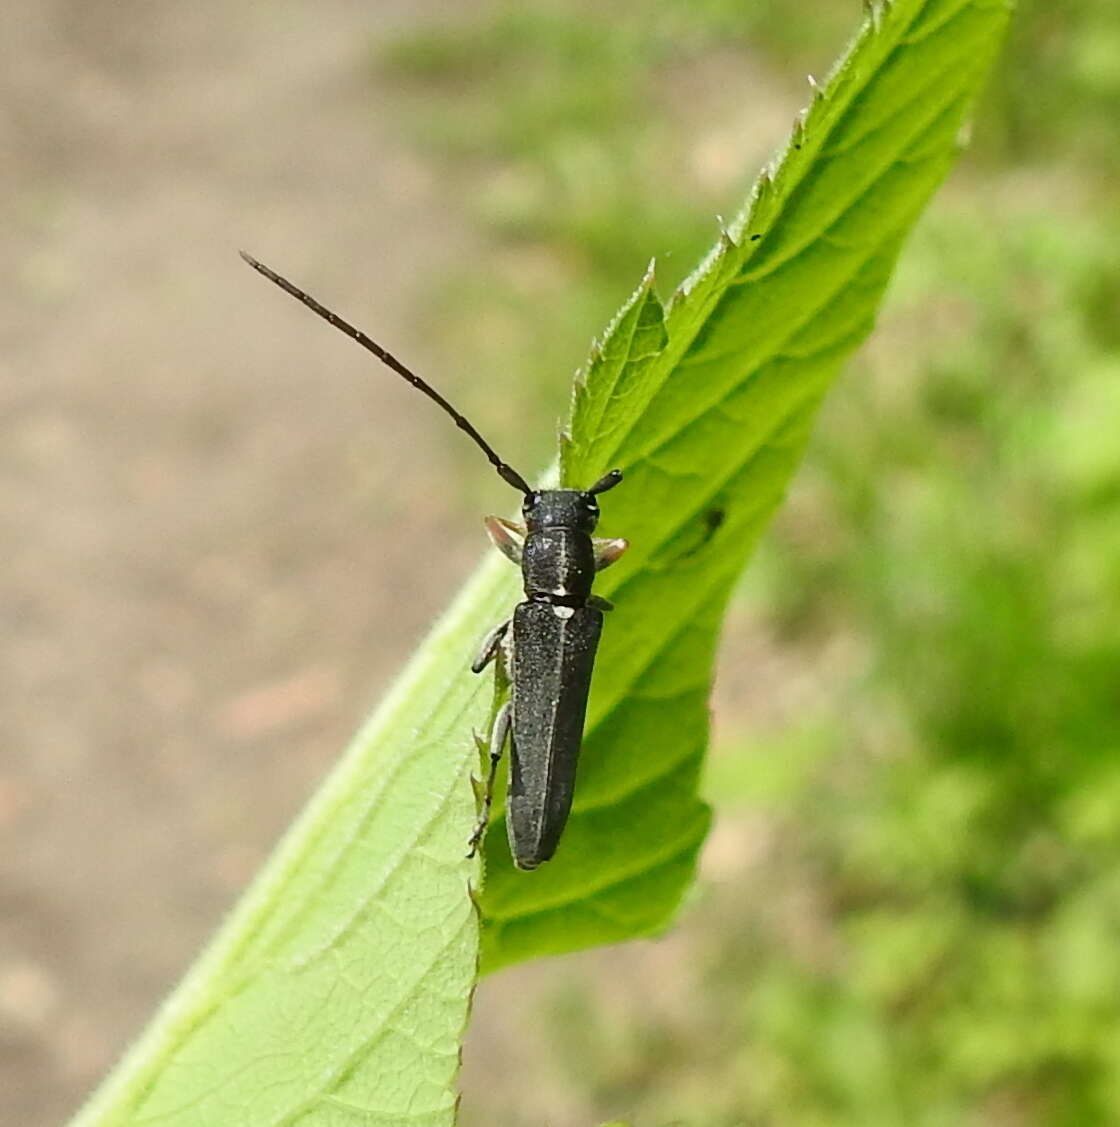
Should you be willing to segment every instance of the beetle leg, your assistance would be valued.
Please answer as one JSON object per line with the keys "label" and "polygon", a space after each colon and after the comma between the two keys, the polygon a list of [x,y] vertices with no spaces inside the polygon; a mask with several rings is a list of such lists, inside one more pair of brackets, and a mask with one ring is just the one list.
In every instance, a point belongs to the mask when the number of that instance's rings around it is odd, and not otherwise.
{"label": "beetle leg", "polygon": [[596,571],[602,570],[616,562],[629,547],[629,542],[621,538],[593,538],[595,565]]}
{"label": "beetle leg", "polygon": [[507,558],[517,565],[521,564],[524,539],[526,535],[526,529],[522,526],[495,516],[490,516],[485,519],[484,523],[491,541]]}
{"label": "beetle leg", "polygon": [[494,722],[489,748],[489,756],[490,762],[488,776],[482,800],[482,809],[469,842],[468,858],[473,857],[477,852],[489,822],[495,781],[498,768],[511,727],[512,703],[507,701],[498,712]]}
{"label": "beetle leg", "polygon": [[606,612],[610,611],[614,609],[614,604],[608,600],[598,595],[592,594],[587,598],[587,606]]}
{"label": "beetle leg", "polygon": [[497,655],[510,625],[511,620],[506,620],[495,627],[486,635],[481,644],[478,652],[471,665],[472,672],[481,673]]}

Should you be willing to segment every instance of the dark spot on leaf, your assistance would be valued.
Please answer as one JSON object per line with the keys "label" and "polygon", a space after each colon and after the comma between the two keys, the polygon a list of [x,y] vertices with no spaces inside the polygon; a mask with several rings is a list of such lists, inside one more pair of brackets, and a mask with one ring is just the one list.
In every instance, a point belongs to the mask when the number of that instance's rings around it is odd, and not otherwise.
{"label": "dark spot on leaf", "polygon": [[704,514],[704,522],[708,531],[709,539],[724,522],[726,518],[726,511],[722,508],[713,508]]}
{"label": "dark spot on leaf", "polygon": [[703,513],[699,521],[700,527],[698,540],[682,554],[682,558],[687,558],[695,555],[707,546],[726,519],[726,510],[721,507],[713,507]]}

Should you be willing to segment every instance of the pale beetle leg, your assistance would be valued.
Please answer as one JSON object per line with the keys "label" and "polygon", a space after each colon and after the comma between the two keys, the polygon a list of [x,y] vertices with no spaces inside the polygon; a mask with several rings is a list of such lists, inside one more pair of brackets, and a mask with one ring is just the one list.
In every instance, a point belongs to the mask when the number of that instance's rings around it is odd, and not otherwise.
{"label": "pale beetle leg", "polygon": [[618,560],[629,547],[629,542],[622,538],[593,538],[593,547],[596,571],[603,570]]}
{"label": "pale beetle leg", "polygon": [[507,701],[497,713],[491,735],[489,750],[489,770],[482,802],[482,809],[469,842],[468,858],[473,857],[477,851],[488,826],[492,804],[494,787],[498,768],[511,727],[512,709],[512,702]]}
{"label": "pale beetle leg", "polygon": [[496,516],[488,516],[484,521],[489,537],[495,546],[512,562],[517,565],[521,565],[526,528]]}
{"label": "pale beetle leg", "polygon": [[512,621],[508,619],[495,627],[485,636],[471,665],[472,673],[481,673],[497,655]]}

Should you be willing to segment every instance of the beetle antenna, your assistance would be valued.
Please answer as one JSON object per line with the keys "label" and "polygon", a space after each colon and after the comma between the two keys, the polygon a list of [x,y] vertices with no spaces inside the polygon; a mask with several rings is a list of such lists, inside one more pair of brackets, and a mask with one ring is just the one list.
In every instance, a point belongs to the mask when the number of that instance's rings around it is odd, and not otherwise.
{"label": "beetle antenna", "polygon": [[353,326],[286,279],[242,250],[240,254],[247,264],[344,334],[372,353],[387,366],[439,405],[454,421],[459,428],[468,434],[481,449],[502,479],[525,495],[531,494],[533,490],[519,473],[503,461],[467,418],[436,390],[365,333]]}

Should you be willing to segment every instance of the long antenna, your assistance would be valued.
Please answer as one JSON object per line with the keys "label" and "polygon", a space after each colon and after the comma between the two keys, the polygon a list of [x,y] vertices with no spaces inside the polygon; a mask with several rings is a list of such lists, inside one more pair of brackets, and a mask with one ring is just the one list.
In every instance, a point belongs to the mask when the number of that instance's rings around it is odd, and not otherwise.
{"label": "long antenna", "polygon": [[347,322],[289,281],[242,250],[239,254],[251,267],[371,353],[408,382],[438,404],[455,422],[458,427],[467,433],[482,450],[501,478],[525,495],[531,494],[533,490],[519,473],[502,460],[467,418],[436,390],[363,332]]}

